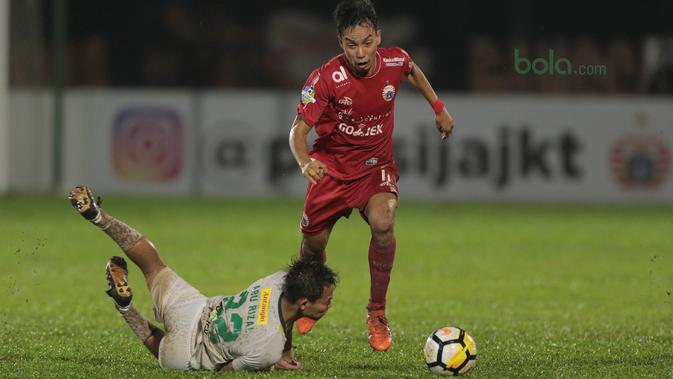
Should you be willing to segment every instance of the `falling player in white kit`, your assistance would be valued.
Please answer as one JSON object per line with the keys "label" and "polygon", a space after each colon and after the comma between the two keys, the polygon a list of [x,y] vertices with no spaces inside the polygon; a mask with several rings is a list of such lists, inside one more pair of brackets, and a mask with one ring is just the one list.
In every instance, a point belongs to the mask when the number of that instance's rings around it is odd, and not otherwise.
{"label": "falling player in white kit", "polygon": [[193,369],[220,370],[263,370],[271,368],[296,370],[304,367],[294,360],[292,352],[292,330],[294,321],[300,317],[320,318],[328,311],[337,279],[336,274],[322,263],[298,261],[291,264],[287,272],[280,271],[258,280],[236,295],[207,298],[163,263],[152,243],[135,230],[104,212],[87,187],[77,186],[67,197],[82,216],[100,228],[113,239],[131,260],[142,270],[153,299],[155,318],[165,324],[165,332],[148,322],[131,304],[132,293],[128,283],[127,263],[120,257],[112,257],[105,268],[109,287],[108,294],[112,297],[119,312],[132,330],[159,361],[161,367],[183,370]]}

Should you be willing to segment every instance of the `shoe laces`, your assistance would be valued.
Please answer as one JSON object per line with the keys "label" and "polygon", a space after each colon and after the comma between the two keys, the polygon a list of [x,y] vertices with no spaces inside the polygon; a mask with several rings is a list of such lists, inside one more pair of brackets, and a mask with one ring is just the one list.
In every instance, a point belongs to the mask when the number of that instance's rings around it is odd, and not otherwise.
{"label": "shoe laces", "polygon": [[374,331],[378,334],[388,333],[389,328],[388,327],[388,322],[387,318],[383,315],[370,315],[371,324],[372,324]]}

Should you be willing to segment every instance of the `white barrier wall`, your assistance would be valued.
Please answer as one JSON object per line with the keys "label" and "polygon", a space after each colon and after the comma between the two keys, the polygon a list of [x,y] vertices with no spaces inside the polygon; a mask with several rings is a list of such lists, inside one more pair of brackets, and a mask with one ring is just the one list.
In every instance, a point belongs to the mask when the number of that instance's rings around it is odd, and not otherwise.
{"label": "white barrier wall", "polygon": [[[449,140],[441,142],[435,129],[433,114],[423,99],[409,96],[397,99],[395,140],[397,159],[401,166],[400,188],[404,197],[442,199],[517,200],[650,201],[673,201],[673,183],[670,165],[673,142],[673,103],[669,100],[571,98],[443,97],[456,120],[457,128]],[[218,175],[231,178],[231,183],[245,183],[249,194],[304,193],[305,181],[299,174],[287,144],[291,113],[286,116],[282,128],[275,128],[277,111],[274,99],[231,95],[218,95],[217,101],[204,101],[203,113],[206,119],[216,117],[237,120],[219,124],[217,137],[209,129],[209,146],[228,146],[230,159],[218,167]],[[216,188],[210,187],[208,192],[235,195],[243,191],[240,187],[222,182]],[[207,162],[215,162],[216,151],[211,148],[202,150]],[[203,180],[208,182],[212,178],[206,170]],[[290,101],[288,109],[293,110],[294,101]]]}
{"label": "white barrier wall", "polygon": [[673,143],[673,102],[667,100],[576,98],[486,97],[482,98],[449,98],[445,100],[456,122],[456,129],[447,144],[439,143],[428,118],[425,102],[418,99],[400,99],[396,115],[399,160],[407,166],[408,172],[400,184],[408,193],[425,197],[445,197],[467,199],[625,201],[636,200],[673,200],[673,184],[670,165]]}
{"label": "white barrier wall", "polygon": [[10,142],[8,109],[9,95],[9,61],[8,55],[9,35],[9,0],[0,0],[0,194],[6,191],[9,187],[9,180],[10,176],[9,169],[9,150]]}
{"label": "white barrier wall", "polygon": [[197,158],[200,162],[199,189],[208,194],[222,194],[230,196],[254,196],[285,192],[286,188],[272,180],[275,171],[274,162],[279,138],[283,133],[278,127],[279,95],[266,92],[255,93],[237,94],[209,93],[200,97],[199,153]]}
{"label": "white barrier wall", "polygon": [[[441,142],[435,129],[432,111],[422,98],[409,94],[397,98],[395,141],[397,158],[401,167],[400,189],[404,198],[463,200],[673,202],[673,182],[671,165],[673,141],[673,98],[635,98],[472,96],[441,96],[457,122],[456,129],[448,141]],[[66,96],[64,189],[76,183],[88,183],[106,192],[131,193],[205,194],[227,196],[304,196],[305,185],[288,147],[288,134],[298,95],[294,93],[237,91],[220,92],[71,91]]]}
{"label": "white barrier wall", "polygon": [[53,104],[51,93],[47,91],[27,90],[13,90],[10,95],[9,112],[9,189],[33,192],[46,191],[50,189],[52,178],[53,146],[52,140],[53,136]]}

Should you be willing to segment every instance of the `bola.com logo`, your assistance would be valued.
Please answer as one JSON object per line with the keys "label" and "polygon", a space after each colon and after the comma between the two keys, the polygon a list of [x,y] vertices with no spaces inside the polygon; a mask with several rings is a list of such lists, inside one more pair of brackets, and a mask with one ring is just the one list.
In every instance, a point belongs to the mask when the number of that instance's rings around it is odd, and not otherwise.
{"label": "bola.com logo", "polygon": [[607,75],[607,66],[600,64],[582,64],[574,65],[568,58],[562,57],[556,57],[555,49],[548,49],[548,53],[547,57],[539,57],[531,59],[521,56],[519,49],[515,48],[513,53],[514,59],[514,68],[517,74],[526,75],[532,71],[535,75],[559,75],[564,76],[568,75],[591,76],[603,76]]}

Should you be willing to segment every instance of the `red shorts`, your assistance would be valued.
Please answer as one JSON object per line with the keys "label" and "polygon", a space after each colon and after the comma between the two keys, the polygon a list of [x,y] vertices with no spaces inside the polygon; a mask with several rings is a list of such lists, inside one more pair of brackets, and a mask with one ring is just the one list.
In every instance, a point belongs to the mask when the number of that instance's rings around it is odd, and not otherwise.
{"label": "red shorts", "polygon": [[353,208],[358,208],[363,219],[367,220],[364,213],[366,205],[371,197],[377,193],[388,192],[398,195],[397,181],[399,177],[396,167],[384,166],[359,179],[348,181],[341,181],[328,176],[323,177],[316,185],[308,184],[300,227],[303,233],[310,234],[318,232],[334,224],[341,217],[349,217]]}

